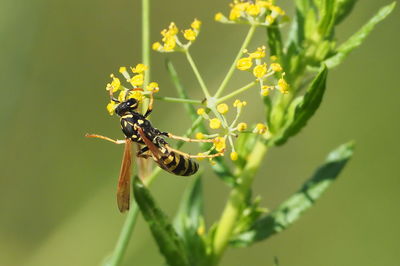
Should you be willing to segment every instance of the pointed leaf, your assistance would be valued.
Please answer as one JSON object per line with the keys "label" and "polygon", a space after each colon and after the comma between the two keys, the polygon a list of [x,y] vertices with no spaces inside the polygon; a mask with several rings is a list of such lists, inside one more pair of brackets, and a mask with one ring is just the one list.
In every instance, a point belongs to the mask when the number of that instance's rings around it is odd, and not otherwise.
{"label": "pointed leaf", "polygon": [[314,79],[310,86],[307,90],[304,96],[296,99],[292,102],[289,108],[287,120],[284,127],[279,131],[281,132],[274,136],[270,142],[270,145],[281,145],[285,143],[289,138],[295,135],[305,126],[308,121],[314,114],[319,107],[323,97],[325,90],[326,86],[326,82],[328,71],[325,65]]}
{"label": "pointed leaf", "polygon": [[175,218],[174,225],[178,233],[182,238],[185,244],[187,254],[189,259],[190,265],[204,265],[200,263],[205,261],[207,257],[205,244],[202,237],[204,233],[205,229],[203,213],[204,203],[203,199],[202,182],[201,176],[198,176],[192,185],[187,189],[183,198],[178,212]]}
{"label": "pointed leaf", "polygon": [[144,218],[148,224],[161,253],[165,257],[166,261],[169,265],[184,266],[190,265],[186,254],[184,244],[182,240],[178,235],[169,221],[167,217],[156,204],[148,189],[144,185],[137,176],[133,181],[134,195],[136,201],[142,213]]}
{"label": "pointed leaf", "polygon": [[342,22],[351,12],[353,8],[357,1],[358,0],[336,0],[335,3],[336,7],[335,8],[335,23],[336,25]]}
{"label": "pointed leaf", "polygon": [[340,64],[347,56],[350,52],[356,48],[361,45],[366,38],[372,31],[376,25],[387,17],[393,10],[397,2],[394,2],[380,9],[375,16],[374,16],[357,32],[353,35],[337,49],[337,53],[323,62],[329,67],[327,68],[333,68]]}
{"label": "pointed leaf", "polygon": [[323,195],[323,194],[336,179],[346,164],[353,154],[354,146],[352,142],[340,146],[329,154],[324,164],[319,167],[314,174],[303,186],[299,191],[291,196],[272,212],[259,220],[253,225],[252,229],[236,237],[231,243],[233,246],[247,246],[255,242],[263,240],[271,236],[284,230],[300,218],[303,213],[314,205],[316,200]]}

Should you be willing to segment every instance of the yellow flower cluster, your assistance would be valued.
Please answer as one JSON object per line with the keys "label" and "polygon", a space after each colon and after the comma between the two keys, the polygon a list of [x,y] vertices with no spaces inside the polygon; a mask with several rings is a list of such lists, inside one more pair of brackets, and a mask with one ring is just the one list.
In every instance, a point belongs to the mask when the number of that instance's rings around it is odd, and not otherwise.
{"label": "yellow flower cluster", "polygon": [[263,134],[267,131],[267,127],[260,123],[255,126],[253,130],[247,131],[248,127],[247,123],[243,122],[237,123],[243,108],[247,105],[247,101],[242,101],[237,99],[233,102],[232,106],[236,109],[236,115],[234,119],[231,123],[228,123],[228,119],[225,115],[229,112],[230,109],[227,103],[221,103],[216,105],[216,109],[213,113],[216,117],[210,117],[208,113],[212,110],[208,109],[202,108],[197,109],[197,114],[202,117],[209,122],[209,127],[214,130],[219,129],[218,133],[209,135],[200,132],[196,133],[196,139],[213,139],[213,145],[210,150],[201,154],[203,155],[210,154],[214,150],[220,153],[224,153],[227,148],[227,144],[229,144],[231,151],[230,156],[231,160],[238,160],[239,154],[235,150],[234,143],[234,139],[241,133],[254,133]]}
{"label": "yellow flower cluster", "polygon": [[201,21],[195,19],[191,24],[191,28],[182,31],[183,37],[188,41],[185,45],[179,40],[178,35],[179,31],[177,27],[174,22],[171,22],[168,28],[161,31],[161,35],[163,36],[162,40],[162,44],[158,42],[153,43],[152,48],[153,50],[161,52],[165,52],[184,51],[188,49],[191,44],[195,41],[199,33],[201,25]]}
{"label": "yellow flower cluster", "polygon": [[[106,108],[110,115],[113,115],[116,107],[117,107],[119,102],[122,102],[130,98],[134,98],[140,102],[143,98],[145,93],[142,87],[144,84],[144,79],[145,73],[148,68],[145,64],[140,63],[133,67],[129,67],[133,75],[132,76],[126,67],[120,67],[119,71],[126,80],[130,85],[130,88],[123,86],[120,79],[113,74],[110,75],[112,81],[106,85],[106,89],[109,93],[110,97],[110,101],[107,105]],[[147,91],[154,92],[159,92],[159,85],[155,82],[151,82],[146,88]],[[113,94],[120,91],[116,99]]]}
{"label": "yellow flower cluster", "polygon": [[257,0],[253,1],[243,0],[234,0],[230,5],[230,12],[228,17],[225,17],[220,11],[214,16],[215,20],[219,22],[231,24],[236,23],[247,23],[251,24],[267,26],[272,24],[279,16],[284,16],[285,12],[278,6],[274,5],[272,0]]}
{"label": "yellow flower cluster", "polygon": [[[252,69],[252,73],[258,82],[260,86],[260,94],[263,96],[268,96],[271,90],[277,88],[281,93],[286,94],[289,92],[289,87],[287,83],[284,78],[284,74],[282,66],[276,62],[278,58],[275,56],[271,56],[271,61],[273,61],[269,66],[263,60],[266,56],[266,46],[261,46],[263,47],[258,47],[255,51],[249,52],[246,50],[243,52],[248,55],[240,59],[239,59],[236,65],[237,69],[244,71]],[[270,85],[266,85],[267,78],[271,76],[275,76],[279,72],[281,76],[277,82],[277,84],[272,86]]]}

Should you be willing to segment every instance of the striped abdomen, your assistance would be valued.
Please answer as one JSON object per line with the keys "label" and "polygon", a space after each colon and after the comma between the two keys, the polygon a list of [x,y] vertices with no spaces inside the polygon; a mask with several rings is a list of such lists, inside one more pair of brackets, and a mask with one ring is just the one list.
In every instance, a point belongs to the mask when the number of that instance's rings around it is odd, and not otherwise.
{"label": "striped abdomen", "polygon": [[183,176],[188,176],[192,175],[196,173],[199,167],[198,163],[191,159],[187,157],[177,153],[170,151],[169,153],[161,156],[159,165],[162,161],[163,165],[160,165],[160,167],[169,172],[176,175]]}

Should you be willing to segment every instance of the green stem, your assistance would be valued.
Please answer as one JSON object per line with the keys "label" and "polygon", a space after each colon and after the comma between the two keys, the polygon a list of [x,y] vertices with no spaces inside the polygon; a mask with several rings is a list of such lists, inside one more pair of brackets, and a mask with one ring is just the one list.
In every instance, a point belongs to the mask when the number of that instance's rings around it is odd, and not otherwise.
{"label": "green stem", "polygon": [[143,64],[149,67],[146,74],[144,78],[144,89],[149,84],[151,67],[150,69],[150,0],[142,0],[142,56]]}
{"label": "green stem", "polygon": [[227,95],[222,97],[217,100],[217,103],[220,103],[225,101],[247,90],[257,84],[257,81],[254,81],[238,89]]}
{"label": "green stem", "polygon": [[198,70],[196,65],[195,64],[192,57],[191,56],[188,50],[185,51],[186,57],[187,59],[192,68],[193,72],[194,72],[197,79],[201,87],[206,98],[210,98],[211,96]]}
{"label": "green stem", "polygon": [[184,103],[195,104],[202,104],[202,102],[201,100],[187,99],[180,98],[168,97],[154,96],[154,99],[160,100],[168,102]]}
{"label": "green stem", "polygon": [[224,79],[218,89],[214,97],[217,98],[219,97],[225,88],[227,84],[231,78],[236,67],[236,65],[238,61],[242,55],[243,51],[245,50],[249,43],[251,39],[254,34],[255,30],[257,26],[256,25],[252,25],[249,30],[245,39],[237,54],[235,59]]}
{"label": "green stem", "polygon": [[213,261],[213,265],[217,265],[228,243],[235,228],[236,223],[240,217],[243,209],[246,198],[250,190],[255,175],[267,152],[267,147],[260,140],[255,146],[249,157],[246,165],[243,170],[238,176],[237,186],[232,189],[227,203],[222,214],[221,218],[217,227],[213,244],[213,250],[214,254]]}

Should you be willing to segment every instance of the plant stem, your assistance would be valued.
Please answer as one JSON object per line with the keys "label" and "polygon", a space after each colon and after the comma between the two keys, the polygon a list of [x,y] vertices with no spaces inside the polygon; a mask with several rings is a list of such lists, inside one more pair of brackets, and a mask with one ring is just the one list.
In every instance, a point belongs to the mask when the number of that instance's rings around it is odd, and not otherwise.
{"label": "plant stem", "polygon": [[195,104],[202,104],[202,102],[201,100],[187,99],[180,98],[168,97],[154,96],[154,99],[160,100],[168,102],[184,103]]}
{"label": "plant stem", "polygon": [[229,99],[235,96],[236,95],[241,93],[247,90],[257,84],[257,81],[254,81],[238,89],[227,95],[222,97],[217,100],[217,103],[220,103]]}
{"label": "plant stem", "polygon": [[146,74],[144,78],[144,89],[149,83],[151,70],[150,65],[150,0],[142,0],[142,56],[143,64],[144,64],[149,67]]}
{"label": "plant stem", "polygon": [[191,56],[188,50],[185,51],[186,57],[187,59],[192,68],[193,72],[194,72],[197,79],[201,87],[206,98],[210,98],[211,96],[198,70],[196,65],[195,64],[192,57]]}
{"label": "plant stem", "polygon": [[254,34],[256,27],[256,25],[252,25],[249,30],[245,39],[237,54],[235,59],[232,64],[225,77],[218,89],[214,97],[217,98],[219,97],[225,88],[227,84],[231,78],[235,69],[237,62],[240,58],[242,55],[243,51],[248,45],[251,39]]}
{"label": "plant stem", "polygon": [[217,265],[228,243],[235,228],[236,223],[240,217],[243,209],[244,203],[251,187],[255,175],[267,152],[267,147],[262,141],[258,141],[248,158],[246,166],[238,176],[237,186],[232,189],[227,203],[222,214],[221,218],[217,227],[213,244],[213,250],[214,254],[213,261],[213,265]]}

